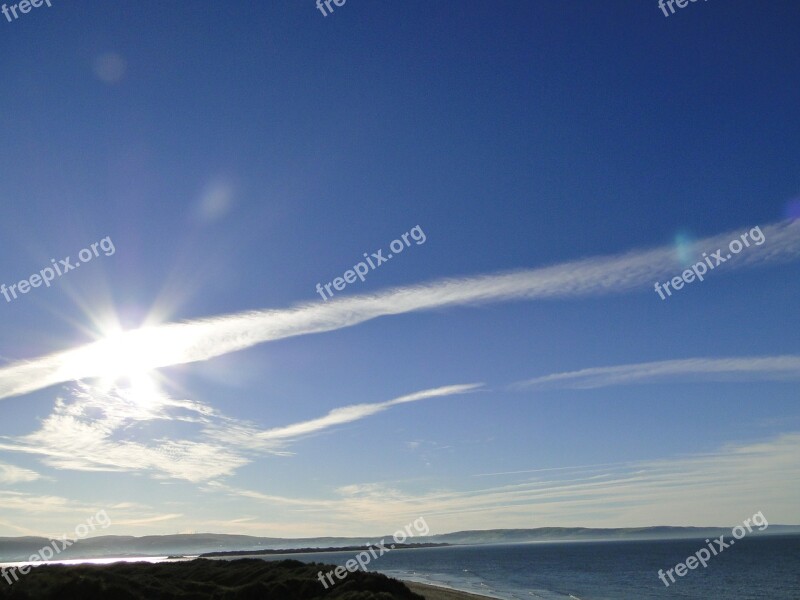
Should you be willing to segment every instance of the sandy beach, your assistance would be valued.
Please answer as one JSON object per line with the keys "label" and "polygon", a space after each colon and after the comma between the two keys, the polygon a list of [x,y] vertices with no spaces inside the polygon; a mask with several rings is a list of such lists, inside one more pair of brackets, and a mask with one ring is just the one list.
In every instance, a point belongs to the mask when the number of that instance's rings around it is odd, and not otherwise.
{"label": "sandy beach", "polygon": [[427,600],[485,600],[491,597],[485,596],[481,596],[464,592],[451,590],[444,588],[412,582],[404,581],[405,584],[414,592],[421,595]]}

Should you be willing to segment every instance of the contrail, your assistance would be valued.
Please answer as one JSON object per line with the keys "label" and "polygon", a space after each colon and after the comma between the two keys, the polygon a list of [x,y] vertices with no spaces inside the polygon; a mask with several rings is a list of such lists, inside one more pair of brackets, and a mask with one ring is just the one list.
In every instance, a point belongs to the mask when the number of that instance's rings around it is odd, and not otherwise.
{"label": "contrail", "polygon": [[[589,258],[535,269],[435,281],[423,284],[390,289],[379,293],[304,304],[285,309],[244,312],[187,322],[148,327],[124,333],[112,340],[102,340],[70,350],[32,360],[15,363],[0,369],[0,398],[25,394],[62,382],[107,375],[118,367],[123,372],[125,364],[135,364],[138,369],[151,369],[206,360],[268,341],[344,328],[383,316],[454,306],[463,306],[515,300],[594,296],[640,289],[652,293],[653,282],[662,277],[674,275],[679,266],[673,246],[663,246],[656,249],[633,251],[621,255]],[[763,245],[751,248],[727,262],[720,272],[797,259],[800,255],[800,221],[786,221],[762,227],[766,241]],[[724,247],[743,232],[735,231],[699,240],[690,249],[694,255]]]}

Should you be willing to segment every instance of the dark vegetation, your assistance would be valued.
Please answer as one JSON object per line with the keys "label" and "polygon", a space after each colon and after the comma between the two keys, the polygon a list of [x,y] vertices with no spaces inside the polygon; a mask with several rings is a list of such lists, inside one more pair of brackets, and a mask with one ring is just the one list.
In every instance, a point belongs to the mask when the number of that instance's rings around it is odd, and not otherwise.
{"label": "dark vegetation", "polygon": [[376,573],[353,572],[326,590],[317,577],[318,571],[327,572],[335,566],[289,560],[270,562],[257,559],[241,559],[233,561],[221,561],[197,559],[193,561],[155,564],[145,563],[120,563],[112,565],[45,565],[34,568],[11,586],[0,578],[0,599],[27,600],[304,600],[326,599],[347,600],[425,600],[413,593],[401,582]]}

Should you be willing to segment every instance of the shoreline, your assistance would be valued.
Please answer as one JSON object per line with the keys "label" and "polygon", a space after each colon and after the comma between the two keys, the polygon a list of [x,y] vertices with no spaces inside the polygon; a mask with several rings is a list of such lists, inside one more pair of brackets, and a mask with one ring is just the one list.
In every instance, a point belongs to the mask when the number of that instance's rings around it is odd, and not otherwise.
{"label": "shoreline", "polygon": [[421,595],[427,600],[497,600],[489,596],[484,596],[444,587],[410,581],[402,580],[403,582],[411,591]]}

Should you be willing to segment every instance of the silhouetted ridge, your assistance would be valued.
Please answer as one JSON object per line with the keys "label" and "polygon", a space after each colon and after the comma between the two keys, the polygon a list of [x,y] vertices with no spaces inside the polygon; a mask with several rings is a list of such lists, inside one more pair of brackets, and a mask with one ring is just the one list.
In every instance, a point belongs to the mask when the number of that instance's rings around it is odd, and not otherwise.
{"label": "silhouetted ridge", "polygon": [[0,579],[0,598],[18,600],[305,600],[326,599],[349,600],[425,600],[413,593],[401,582],[376,573],[353,572],[326,590],[316,576],[319,571],[326,572],[336,567],[316,563],[310,564],[292,560],[269,562],[257,559],[243,559],[228,561],[197,560],[174,563],[120,563],[112,565],[47,565],[34,568],[10,587]]}

